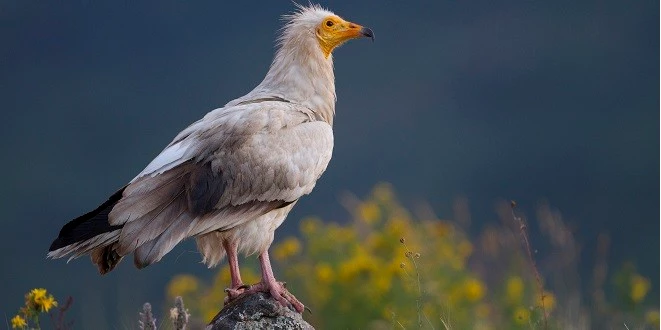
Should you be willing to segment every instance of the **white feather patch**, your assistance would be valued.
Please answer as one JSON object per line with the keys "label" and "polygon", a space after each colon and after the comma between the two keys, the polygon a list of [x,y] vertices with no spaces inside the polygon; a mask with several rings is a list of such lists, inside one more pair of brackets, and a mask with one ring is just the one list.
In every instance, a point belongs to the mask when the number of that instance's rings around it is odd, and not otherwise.
{"label": "white feather patch", "polygon": [[189,151],[191,143],[187,138],[183,140],[165,148],[157,157],[148,164],[146,168],[131,181],[131,183],[140,178],[147,175],[155,176],[173,168],[192,158],[191,153]]}

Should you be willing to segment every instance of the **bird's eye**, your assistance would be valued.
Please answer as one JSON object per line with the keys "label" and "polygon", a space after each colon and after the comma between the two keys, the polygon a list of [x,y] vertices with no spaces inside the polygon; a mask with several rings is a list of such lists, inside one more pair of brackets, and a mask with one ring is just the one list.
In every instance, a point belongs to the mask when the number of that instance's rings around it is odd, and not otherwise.
{"label": "bird's eye", "polygon": [[334,25],[333,21],[329,20],[327,21],[326,22],[326,26],[331,27]]}

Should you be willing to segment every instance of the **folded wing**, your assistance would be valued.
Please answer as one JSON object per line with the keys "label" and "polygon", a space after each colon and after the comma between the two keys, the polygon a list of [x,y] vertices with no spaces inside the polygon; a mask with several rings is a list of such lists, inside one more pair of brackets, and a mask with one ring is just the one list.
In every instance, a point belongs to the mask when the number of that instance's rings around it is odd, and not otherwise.
{"label": "folded wing", "polygon": [[326,122],[314,120],[308,110],[289,103],[268,101],[215,110],[185,130],[124,189],[122,197],[109,214],[109,224],[115,228],[121,226],[116,243],[110,248],[121,257],[135,251],[135,262],[138,267],[143,267],[159,260],[183,239],[219,230],[228,230],[273,210],[290,204],[311,191],[330,160],[333,144],[332,129]]}

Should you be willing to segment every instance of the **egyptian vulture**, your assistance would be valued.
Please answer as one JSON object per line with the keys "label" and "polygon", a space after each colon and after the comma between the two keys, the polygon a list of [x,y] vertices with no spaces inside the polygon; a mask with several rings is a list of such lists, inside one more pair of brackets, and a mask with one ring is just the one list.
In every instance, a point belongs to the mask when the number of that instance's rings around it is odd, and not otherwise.
{"label": "egyptian vulture", "polygon": [[[270,263],[268,250],[274,238],[274,232],[282,223],[299,198],[310,193],[331,159],[333,144],[332,128],[336,99],[332,51],[347,40],[360,37],[374,38],[370,29],[348,21],[316,5],[300,6],[295,13],[285,16],[286,23],[278,40],[278,47],[269,70],[262,82],[246,95],[231,101],[221,108],[213,110],[178,134],[171,143],[132,180],[97,208],[67,223],[50,246],[48,256],[54,258],[68,257],[72,259],[89,254],[102,275],[109,272],[127,255],[133,253],[135,267],[142,268],[158,261],[184,239],[194,237],[204,262],[210,267],[216,266],[226,255],[230,266],[231,286],[227,290],[229,301],[245,293],[268,292],[282,304],[302,312],[304,306],[275,279]],[[250,286],[241,281],[237,256],[239,252],[250,255],[258,252],[262,274],[260,283]]]}

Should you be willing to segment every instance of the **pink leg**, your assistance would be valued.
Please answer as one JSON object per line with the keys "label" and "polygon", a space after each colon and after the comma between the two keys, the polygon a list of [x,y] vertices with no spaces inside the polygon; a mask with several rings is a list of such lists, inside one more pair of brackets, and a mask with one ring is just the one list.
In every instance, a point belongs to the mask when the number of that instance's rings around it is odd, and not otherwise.
{"label": "pink leg", "polygon": [[227,292],[228,296],[226,300],[228,301],[233,299],[240,295],[246,288],[241,279],[238,262],[237,243],[231,243],[227,241],[223,241],[223,246],[226,252],[230,269],[231,283],[231,287],[224,290]]}
{"label": "pink leg", "polygon": [[259,283],[252,286],[245,292],[248,294],[256,292],[269,292],[273,298],[277,300],[281,304],[286,307],[293,307],[297,312],[302,313],[304,309],[304,305],[299,301],[290,293],[285,288],[284,283],[276,281],[271,266],[268,251],[264,251],[259,257],[262,273],[262,281]]}

